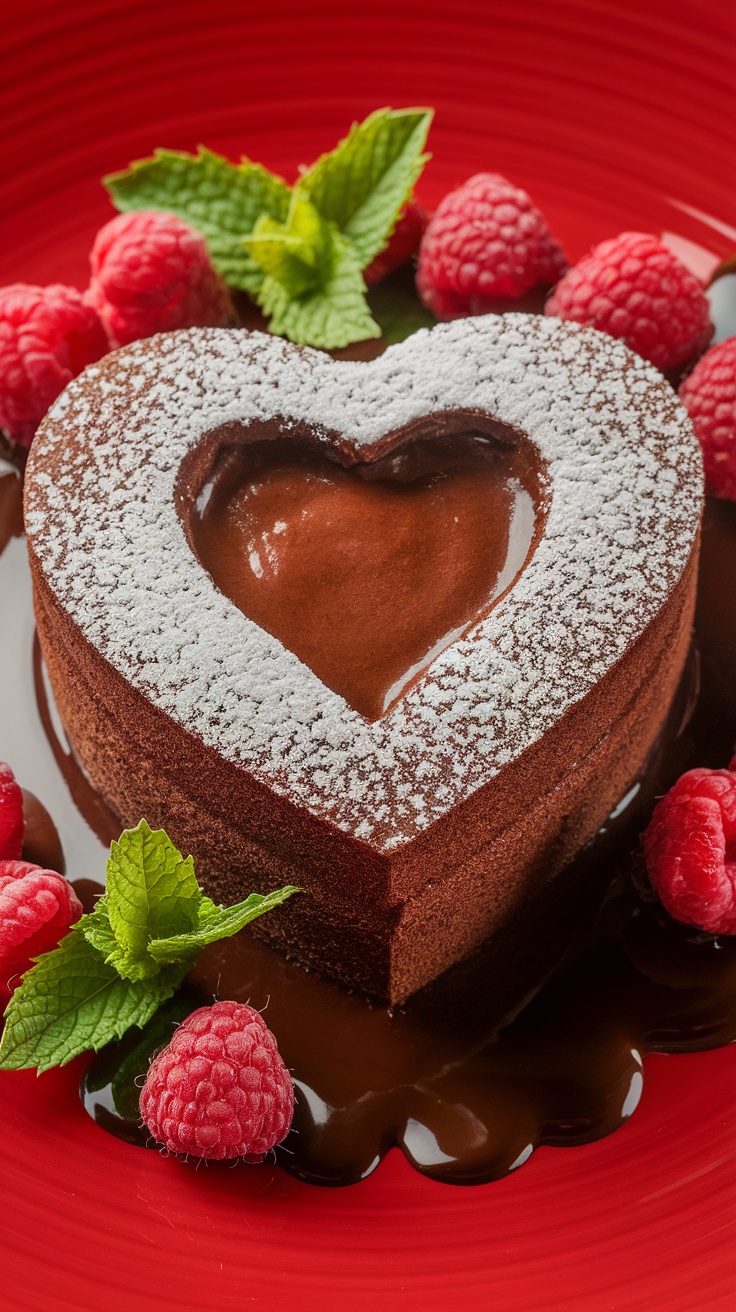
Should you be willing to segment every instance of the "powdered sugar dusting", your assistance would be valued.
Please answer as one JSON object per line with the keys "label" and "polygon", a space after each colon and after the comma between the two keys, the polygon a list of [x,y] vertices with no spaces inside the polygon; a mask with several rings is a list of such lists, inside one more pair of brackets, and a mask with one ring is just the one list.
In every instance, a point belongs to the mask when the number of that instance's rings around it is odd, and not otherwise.
{"label": "powdered sugar dusting", "polygon": [[[138,689],[200,739],[277,791],[383,851],[398,848],[470,794],[540,737],[605,674],[656,615],[685,568],[697,531],[702,499],[702,461],[687,415],[662,377],[619,343],[574,325],[538,316],[511,315],[460,321],[418,333],[370,363],[341,363],[262,334],[203,329],[164,335],[114,353],[70,384],[48,415],[32,447],[27,480],[27,535],[50,584],[87,639]],[[440,653],[419,683],[381,720],[370,724],[217,589],[189,546],[173,500],[181,460],[207,433],[227,422],[261,420],[276,416],[307,423],[320,435],[337,431],[362,448],[425,414],[474,407],[527,432],[549,467],[552,493],[545,533],[531,561],[504,600],[465,637]]]}

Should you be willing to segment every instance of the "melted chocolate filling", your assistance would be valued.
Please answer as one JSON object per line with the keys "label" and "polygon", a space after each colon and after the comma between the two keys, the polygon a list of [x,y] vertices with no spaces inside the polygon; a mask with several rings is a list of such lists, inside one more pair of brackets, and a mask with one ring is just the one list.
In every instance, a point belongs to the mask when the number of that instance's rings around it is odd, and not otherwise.
{"label": "melted chocolate filling", "polygon": [[278,435],[278,424],[257,426],[274,430],[268,441],[254,439],[252,430],[242,429],[243,440],[234,443],[232,430],[208,459],[199,454],[199,476],[184,472],[183,518],[195,553],[219,587],[247,616],[276,637],[360,713],[372,721],[386,712],[444,648],[461,636],[510,589],[529,558],[541,531],[542,499],[538,456],[528,439],[482,417],[460,412],[413,424],[411,439],[399,434],[383,443],[377,459],[356,460],[340,440],[326,449],[305,431],[301,440]]}

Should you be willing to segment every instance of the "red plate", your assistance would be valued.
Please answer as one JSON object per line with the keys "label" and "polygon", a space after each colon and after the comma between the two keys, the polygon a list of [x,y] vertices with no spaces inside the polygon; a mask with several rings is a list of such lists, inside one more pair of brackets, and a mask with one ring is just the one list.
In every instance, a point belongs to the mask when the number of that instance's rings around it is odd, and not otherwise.
{"label": "red plate", "polygon": [[[697,261],[736,247],[732,202],[734,101],[730,7],[716,0],[524,0],[504,7],[499,0],[364,0],[344,6],[328,0],[243,6],[242,0],[79,1],[25,0],[4,23],[0,156],[0,281],[86,281],[86,254],[96,227],[110,214],[98,177],[159,145],[191,149],[199,140],[226,153],[246,152],[287,174],[331,145],[351,120],[382,104],[437,106],[430,165],[421,192],[431,205],[448,186],[481,169],[499,170],[530,189],[574,258],[593,242],[627,227],[673,232]],[[458,1189],[422,1179],[394,1152],[365,1184],[334,1192],[303,1186],[271,1167],[198,1171],[114,1141],[87,1119],[76,1100],[76,1071],[0,1076],[3,1257],[1,1306],[37,1312],[52,1310],[295,1308],[300,1312],[388,1312],[420,1305],[428,1312],[444,1312],[457,1303],[474,1312],[596,1312],[648,1309],[688,1312],[736,1307],[736,1089],[734,1052],[647,1058],[644,1097],[630,1124],[608,1139],[582,1149],[540,1149],[518,1174],[489,1186]],[[0,725],[0,757],[15,754]]]}

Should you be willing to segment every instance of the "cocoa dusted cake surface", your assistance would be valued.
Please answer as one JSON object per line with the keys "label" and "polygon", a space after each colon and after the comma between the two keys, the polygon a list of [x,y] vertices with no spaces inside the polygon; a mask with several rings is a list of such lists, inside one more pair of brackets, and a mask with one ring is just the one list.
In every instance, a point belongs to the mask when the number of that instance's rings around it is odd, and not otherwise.
{"label": "cocoa dusted cake surface", "polygon": [[[124,826],[145,817],[195,856],[203,883],[222,901],[291,881],[304,889],[261,927],[294,958],[388,1001],[401,1000],[505,925],[593,834],[645,763],[679,681],[690,640],[702,495],[702,461],[686,415],[666,381],[619,343],[554,319],[512,315],[463,321],[422,332],[368,364],[344,363],[254,332],[203,329],[160,336],[114,353],[71,384],[49,413],[33,446],[26,481],[26,522],[40,642],[59,711],[80,764]],[[360,471],[412,455],[418,444],[460,445],[491,451],[511,496],[496,565],[457,611],[451,570],[437,573],[459,622],[417,662],[376,699],[357,703],[333,659],[317,673],[300,659],[301,625],[277,636],[243,612],[253,601],[240,596],[202,540],[203,511],[223,461],[248,461],[249,452],[281,450],[286,471],[302,457]],[[436,537],[425,578],[434,570],[443,533],[451,556],[452,514]]]}

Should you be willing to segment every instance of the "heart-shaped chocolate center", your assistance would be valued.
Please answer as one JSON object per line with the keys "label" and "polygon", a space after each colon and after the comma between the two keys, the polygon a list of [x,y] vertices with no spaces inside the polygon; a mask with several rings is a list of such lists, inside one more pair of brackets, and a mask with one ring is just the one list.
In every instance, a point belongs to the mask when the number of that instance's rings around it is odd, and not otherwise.
{"label": "heart-shaped chocolate center", "polygon": [[532,552],[543,519],[539,456],[524,435],[457,411],[451,416],[434,416],[412,425],[412,434],[395,434],[381,443],[373,459],[346,462],[346,446],[317,444],[313,435],[260,437],[244,429],[238,442],[231,433],[215,443],[204,478],[190,490],[187,530],[195,553],[218,586],[250,618],[281,641],[357,711],[372,721],[386,712],[443,649],[466,632],[512,586]]}

